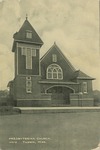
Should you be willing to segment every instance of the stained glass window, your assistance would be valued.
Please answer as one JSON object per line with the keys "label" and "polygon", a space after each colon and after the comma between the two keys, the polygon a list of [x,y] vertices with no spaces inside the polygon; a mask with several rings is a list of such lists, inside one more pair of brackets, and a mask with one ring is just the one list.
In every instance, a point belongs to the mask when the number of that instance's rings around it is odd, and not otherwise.
{"label": "stained glass window", "polygon": [[63,72],[60,66],[56,64],[50,64],[52,65],[48,66],[47,71],[47,79],[61,79],[59,80],[63,79]]}

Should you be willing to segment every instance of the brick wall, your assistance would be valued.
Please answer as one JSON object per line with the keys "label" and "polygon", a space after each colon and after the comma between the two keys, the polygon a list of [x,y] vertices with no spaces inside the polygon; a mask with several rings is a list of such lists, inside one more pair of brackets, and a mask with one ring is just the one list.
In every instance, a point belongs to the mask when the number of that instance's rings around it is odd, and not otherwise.
{"label": "brick wall", "polygon": [[94,99],[92,94],[88,94],[76,93],[71,93],[70,96],[70,102],[71,106],[80,106],[84,107],[89,106],[94,106]]}
{"label": "brick wall", "polygon": [[26,93],[26,76],[17,76],[15,79],[15,90],[16,96],[15,94],[15,99],[35,99],[39,97],[40,97],[40,83],[39,85],[38,81],[40,78],[40,76],[33,76],[31,77],[32,83],[32,93]]}

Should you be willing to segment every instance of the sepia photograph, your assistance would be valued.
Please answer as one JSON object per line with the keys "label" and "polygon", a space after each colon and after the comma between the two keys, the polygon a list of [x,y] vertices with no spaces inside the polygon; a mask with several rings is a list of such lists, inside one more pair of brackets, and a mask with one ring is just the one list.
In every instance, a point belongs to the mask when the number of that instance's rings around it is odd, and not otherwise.
{"label": "sepia photograph", "polygon": [[100,150],[100,42],[100,0],[0,0],[0,150]]}

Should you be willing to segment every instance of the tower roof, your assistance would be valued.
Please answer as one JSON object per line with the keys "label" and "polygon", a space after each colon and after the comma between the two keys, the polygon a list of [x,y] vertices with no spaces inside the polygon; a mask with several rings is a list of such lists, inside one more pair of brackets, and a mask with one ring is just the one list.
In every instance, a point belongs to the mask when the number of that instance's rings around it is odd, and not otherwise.
{"label": "tower roof", "polygon": [[[30,23],[27,19],[27,17],[19,31],[15,33],[13,37],[14,39],[14,41],[16,41],[28,43],[33,43],[39,45],[43,45],[43,42],[39,36],[34,29]],[[27,37],[27,33],[31,33],[31,37]]]}

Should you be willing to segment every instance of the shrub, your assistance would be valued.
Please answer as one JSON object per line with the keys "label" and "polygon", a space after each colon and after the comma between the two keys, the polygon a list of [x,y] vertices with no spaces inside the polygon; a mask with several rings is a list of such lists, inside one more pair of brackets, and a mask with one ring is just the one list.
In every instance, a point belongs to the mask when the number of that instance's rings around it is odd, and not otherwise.
{"label": "shrub", "polygon": [[98,95],[94,95],[94,104],[95,106],[99,106],[100,104],[100,97]]}
{"label": "shrub", "polygon": [[13,108],[12,106],[1,106],[0,109],[0,115],[6,115],[19,114],[21,113],[21,110],[17,108]]}

